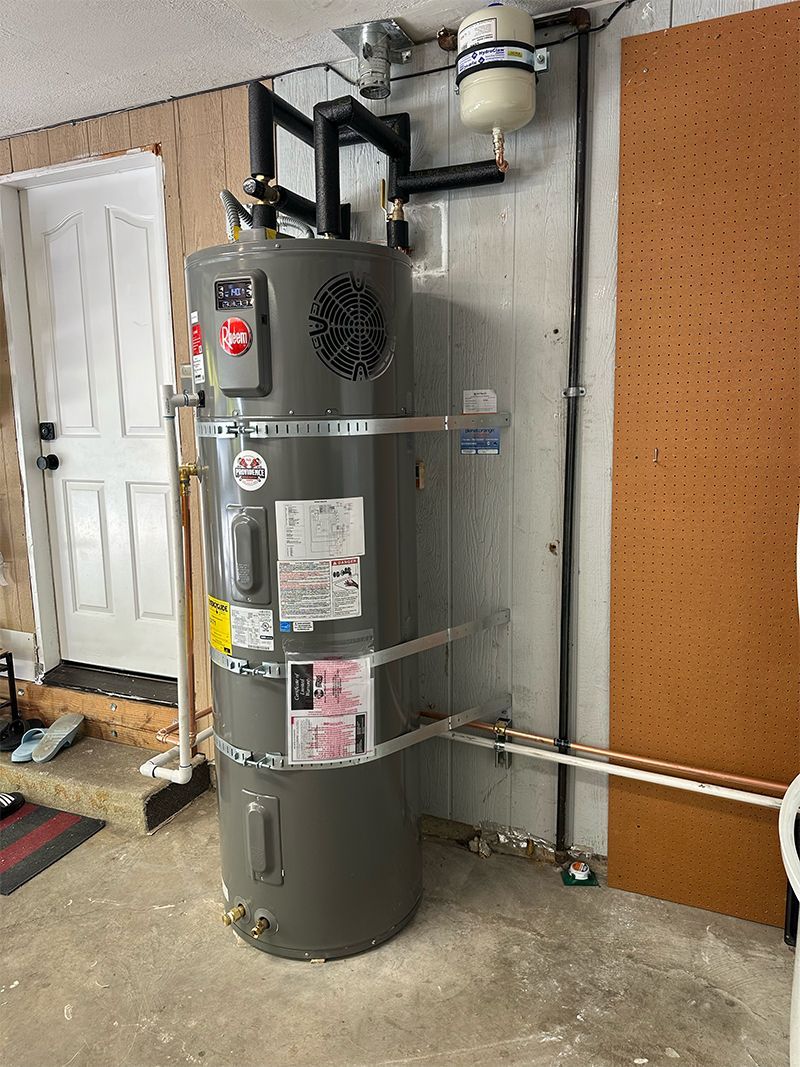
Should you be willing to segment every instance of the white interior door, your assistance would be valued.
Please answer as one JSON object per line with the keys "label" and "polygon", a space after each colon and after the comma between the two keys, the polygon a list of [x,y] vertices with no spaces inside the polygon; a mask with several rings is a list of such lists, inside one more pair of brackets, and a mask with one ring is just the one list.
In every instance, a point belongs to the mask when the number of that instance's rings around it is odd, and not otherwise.
{"label": "white interior door", "polygon": [[21,205],[39,419],[55,424],[55,440],[43,443],[43,452],[58,456],[58,469],[44,471],[61,656],[70,661],[173,676],[176,668],[176,625],[167,500],[167,458],[159,397],[162,382],[174,381],[163,212],[163,193],[156,167],[109,174],[89,175],[22,191]]}

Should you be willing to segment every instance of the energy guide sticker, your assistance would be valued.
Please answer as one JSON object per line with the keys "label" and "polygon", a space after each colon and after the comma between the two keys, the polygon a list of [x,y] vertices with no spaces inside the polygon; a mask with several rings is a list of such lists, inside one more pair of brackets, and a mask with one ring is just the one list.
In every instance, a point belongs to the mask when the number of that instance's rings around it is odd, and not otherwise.
{"label": "energy guide sticker", "polygon": [[289,740],[289,763],[322,762],[339,762],[370,753],[374,747],[373,689],[370,657],[348,660],[323,660],[289,661],[289,674],[287,688],[287,733]]}
{"label": "energy guide sticker", "polygon": [[208,603],[209,639],[211,646],[215,649],[227,655],[232,655],[232,643],[230,605],[228,602],[209,595],[207,599]]}

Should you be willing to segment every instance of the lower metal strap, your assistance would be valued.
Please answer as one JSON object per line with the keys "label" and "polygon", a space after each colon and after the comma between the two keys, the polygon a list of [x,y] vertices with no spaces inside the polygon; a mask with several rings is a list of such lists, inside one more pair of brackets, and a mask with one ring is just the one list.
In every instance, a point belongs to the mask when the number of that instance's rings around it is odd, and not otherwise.
{"label": "lower metal strap", "polygon": [[495,717],[510,709],[512,701],[511,694],[504,694],[482,704],[451,715],[446,718],[416,729],[379,744],[369,753],[346,760],[294,762],[290,764],[284,753],[267,753],[258,755],[249,750],[240,749],[213,733],[216,750],[238,764],[263,770],[332,769],[372,762],[421,743],[435,736],[445,734],[479,719]]}

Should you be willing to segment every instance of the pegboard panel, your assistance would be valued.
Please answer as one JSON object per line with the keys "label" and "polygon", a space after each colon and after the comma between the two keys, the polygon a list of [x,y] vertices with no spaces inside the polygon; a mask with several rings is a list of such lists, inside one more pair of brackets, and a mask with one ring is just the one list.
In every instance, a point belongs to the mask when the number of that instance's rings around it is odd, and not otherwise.
{"label": "pegboard panel", "polygon": [[[611,655],[611,747],[732,772],[788,782],[800,769],[800,727],[798,721],[798,639],[795,554],[800,438],[798,407],[800,272],[800,39],[800,4],[794,3],[626,39],[622,54],[618,307],[612,538]],[[758,921],[782,924],[785,888],[774,813],[628,782],[612,782],[609,813],[609,884]]]}

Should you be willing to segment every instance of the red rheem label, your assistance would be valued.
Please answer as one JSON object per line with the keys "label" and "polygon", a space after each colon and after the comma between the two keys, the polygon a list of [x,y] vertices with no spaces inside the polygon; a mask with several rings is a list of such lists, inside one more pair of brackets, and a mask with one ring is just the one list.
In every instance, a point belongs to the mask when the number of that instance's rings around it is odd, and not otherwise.
{"label": "red rheem label", "polygon": [[231,356],[241,356],[249,350],[252,342],[252,332],[248,323],[240,318],[232,317],[225,320],[219,330],[219,343],[223,350]]}

